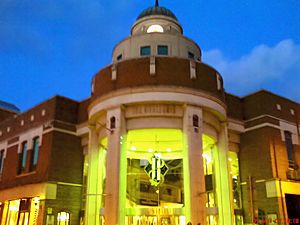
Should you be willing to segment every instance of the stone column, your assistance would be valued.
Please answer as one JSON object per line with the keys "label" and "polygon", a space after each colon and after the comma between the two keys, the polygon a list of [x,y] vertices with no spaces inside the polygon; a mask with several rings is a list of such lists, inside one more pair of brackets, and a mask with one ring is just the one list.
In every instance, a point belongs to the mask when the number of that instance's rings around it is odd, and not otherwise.
{"label": "stone column", "polygon": [[[108,136],[107,163],[106,187],[105,208],[104,212],[106,225],[112,225],[125,224],[123,220],[125,219],[125,208],[124,197],[126,199],[126,181],[124,185],[122,180],[126,179],[126,174],[121,174],[120,171],[121,155],[125,152],[121,152],[122,146],[125,146],[125,141],[123,138],[125,131],[125,120],[122,111],[121,107],[117,107],[119,108],[112,109],[107,112],[107,126],[110,130]],[[125,197],[123,191],[125,187]],[[124,171],[121,172],[124,173]]]}
{"label": "stone column", "polygon": [[88,160],[88,169],[87,190],[86,207],[85,224],[92,225],[99,225],[100,206],[101,202],[101,195],[100,195],[98,186],[100,181],[98,181],[99,161],[99,152],[98,135],[93,127],[90,128],[89,137]]}
{"label": "stone column", "polygon": [[[191,222],[194,224],[202,223],[201,224],[206,224],[206,209],[205,186],[205,182],[203,165],[202,154],[203,153],[202,146],[202,133],[203,129],[202,110],[198,108],[190,106],[186,106],[185,111],[183,122],[183,130],[185,137],[184,162],[184,181],[185,197],[186,219],[186,223]],[[197,117],[199,121],[198,122],[198,127],[193,124],[193,118]]]}
{"label": "stone column", "polygon": [[216,178],[217,198],[218,202],[219,220],[219,224],[226,224],[230,225],[234,223],[233,216],[234,214],[232,196],[231,181],[229,173],[228,152],[228,138],[227,127],[226,123],[222,123],[221,128],[218,139],[218,147],[214,149],[214,158],[216,174]]}

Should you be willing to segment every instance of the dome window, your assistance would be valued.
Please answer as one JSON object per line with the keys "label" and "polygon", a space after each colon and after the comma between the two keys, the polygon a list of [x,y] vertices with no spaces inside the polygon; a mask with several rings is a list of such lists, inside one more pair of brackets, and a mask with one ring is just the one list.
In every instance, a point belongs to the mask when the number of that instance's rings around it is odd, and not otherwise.
{"label": "dome window", "polygon": [[142,46],[140,49],[140,55],[143,56],[147,56],[151,55],[151,50],[150,46]]}
{"label": "dome window", "polygon": [[194,53],[193,53],[189,51],[188,54],[188,58],[190,59],[194,59],[195,57]]}
{"label": "dome window", "polygon": [[122,54],[121,54],[117,56],[117,61],[121,61],[122,59]]}
{"label": "dome window", "polygon": [[157,48],[157,54],[160,55],[168,55],[168,46],[164,45],[158,45]]}
{"label": "dome window", "polygon": [[149,26],[147,30],[147,33],[151,33],[156,32],[163,33],[164,31],[163,27],[160,25],[155,24],[150,26]]}

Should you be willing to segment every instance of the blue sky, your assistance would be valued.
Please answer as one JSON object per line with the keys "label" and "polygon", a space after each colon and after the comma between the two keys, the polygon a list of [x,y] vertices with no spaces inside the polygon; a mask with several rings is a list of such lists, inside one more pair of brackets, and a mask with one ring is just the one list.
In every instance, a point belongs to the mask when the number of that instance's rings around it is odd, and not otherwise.
{"label": "blue sky", "polygon": [[[154,4],[154,0],[15,0],[0,0],[0,99],[13,103],[23,111],[57,94],[72,98],[76,100],[82,100],[90,96],[90,85],[92,76],[104,66],[111,62],[111,53],[115,44],[128,35],[131,27],[139,13],[147,7]],[[300,103],[300,0],[253,0],[249,1],[233,0],[212,0],[208,1],[198,0],[190,1],[174,0],[170,1],[160,0],[160,4],[172,10],[178,18],[184,29],[184,34],[198,43],[203,50],[203,61],[211,65],[220,71],[225,81],[226,91],[239,96],[243,96],[260,89],[266,89]]]}

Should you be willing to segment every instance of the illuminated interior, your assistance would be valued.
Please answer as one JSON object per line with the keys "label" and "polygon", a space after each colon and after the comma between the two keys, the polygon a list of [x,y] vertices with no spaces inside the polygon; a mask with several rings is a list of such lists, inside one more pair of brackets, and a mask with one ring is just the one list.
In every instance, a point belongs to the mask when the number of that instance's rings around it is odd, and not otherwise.
{"label": "illuminated interior", "polygon": [[126,149],[127,169],[127,181],[126,200],[127,216],[126,223],[131,225],[140,224],[183,224],[185,220],[181,210],[184,206],[183,148],[183,135],[181,130],[173,129],[145,129],[143,130],[133,130],[128,132]]}
{"label": "illuminated interior", "polygon": [[[218,152],[217,144],[215,139],[207,135],[203,134],[202,138],[203,144],[203,153],[202,155],[203,159],[203,163],[206,186],[206,207],[210,208],[217,207],[218,207],[217,195],[216,180],[216,172],[218,165],[216,158],[216,156]],[[217,225],[218,223],[218,215],[210,215],[208,214],[206,219],[207,221],[207,225]]]}
{"label": "illuminated interior", "polygon": [[213,150],[215,147],[215,140],[207,135],[203,135],[202,140],[203,138],[203,152],[202,156],[203,158],[204,176],[205,174],[207,184],[206,185],[206,207],[215,207],[217,206],[215,189],[214,186],[214,175],[215,177],[214,170],[214,163]]}
{"label": "illuminated interior", "polygon": [[20,205],[20,200],[15,200],[13,201],[9,201],[8,212],[7,220],[6,221],[6,225],[16,225],[18,220],[19,209]]}
{"label": "illuminated interior", "polygon": [[9,201],[5,204],[7,208],[4,211],[8,214],[3,216],[7,219],[4,219],[3,221],[5,225],[28,225],[37,224],[37,218],[38,216],[40,199],[37,197],[33,198],[29,198],[19,199],[11,201]]}
{"label": "illuminated interior", "polygon": [[163,33],[164,31],[163,27],[161,25],[155,24],[150,26],[149,26],[147,30],[147,33],[151,33],[156,32]]}
{"label": "illuminated interior", "polygon": [[228,157],[230,168],[230,172],[232,183],[233,198],[234,208],[237,209],[241,208],[241,194],[239,176],[239,167],[238,154],[235,152],[230,151],[229,154],[229,159]]}
{"label": "illuminated interior", "polygon": [[100,171],[102,171],[100,175],[100,181],[101,179],[100,188],[102,190],[101,201],[101,208],[104,208],[105,206],[105,196],[103,194],[105,190],[106,172],[106,165],[107,147],[107,138],[103,138],[100,142],[100,157],[99,162],[101,162],[100,164],[101,168]]}
{"label": "illuminated interior", "polygon": [[57,218],[57,224],[60,225],[69,225],[70,218],[70,214],[67,212],[59,212]]}

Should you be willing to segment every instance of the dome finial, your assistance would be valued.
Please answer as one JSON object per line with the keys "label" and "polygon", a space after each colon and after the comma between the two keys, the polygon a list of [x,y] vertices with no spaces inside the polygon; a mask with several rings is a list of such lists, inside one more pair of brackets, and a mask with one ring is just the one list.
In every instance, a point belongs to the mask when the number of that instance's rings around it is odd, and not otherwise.
{"label": "dome finial", "polygon": [[159,1],[157,0],[155,2],[155,7],[159,7]]}

